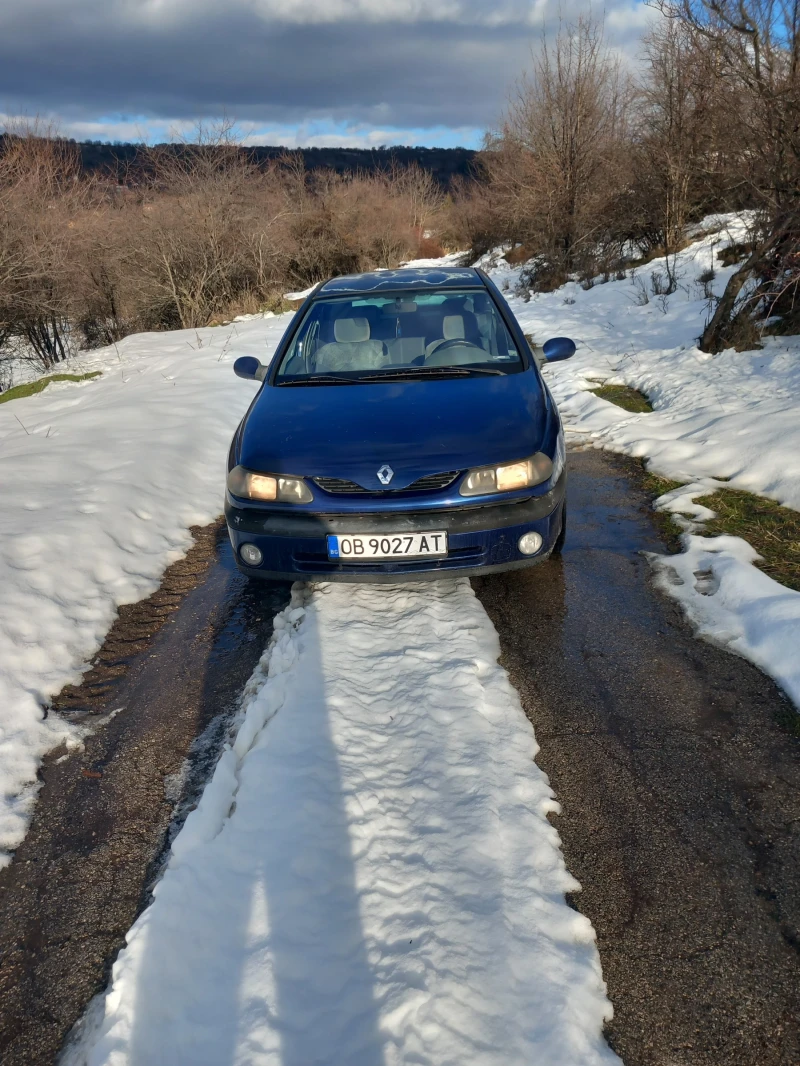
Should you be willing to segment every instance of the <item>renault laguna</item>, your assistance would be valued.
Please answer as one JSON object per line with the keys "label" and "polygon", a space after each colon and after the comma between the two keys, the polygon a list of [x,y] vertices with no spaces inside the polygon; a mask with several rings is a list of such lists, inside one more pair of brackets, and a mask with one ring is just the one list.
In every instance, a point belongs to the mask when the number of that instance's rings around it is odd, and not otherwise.
{"label": "renault laguna", "polygon": [[268,365],[249,355],[235,360],[235,374],[263,383],[233,437],[229,455],[225,515],[238,567],[250,577],[315,581],[391,581],[489,573],[530,566],[561,550],[566,526],[564,437],[557,408],[541,376],[538,363],[569,358],[576,348],[569,338],[554,338],[532,350],[500,291],[481,269],[453,268],[405,268],[338,277],[317,286],[296,313]]}

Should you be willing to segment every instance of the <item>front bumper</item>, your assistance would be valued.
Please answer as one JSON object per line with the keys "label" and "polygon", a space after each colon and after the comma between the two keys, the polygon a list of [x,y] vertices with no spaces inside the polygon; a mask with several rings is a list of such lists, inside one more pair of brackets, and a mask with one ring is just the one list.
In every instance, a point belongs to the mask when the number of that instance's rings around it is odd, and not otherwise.
{"label": "front bumper", "polygon": [[[360,582],[391,582],[437,578],[451,574],[455,576],[481,575],[534,565],[548,557],[560,532],[567,477],[564,473],[554,488],[545,494],[505,504],[479,505],[471,504],[437,510],[384,512],[368,514],[288,512],[237,506],[227,497],[224,512],[238,568],[249,576],[285,580]],[[419,532],[444,529],[448,534],[448,555],[441,559],[424,558],[345,563],[328,559],[326,538],[329,533],[371,535]],[[541,549],[535,556],[523,556],[516,544],[524,533],[536,531],[544,538]],[[243,543],[256,544],[264,557],[260,567],[245,566],[238,553]]]}

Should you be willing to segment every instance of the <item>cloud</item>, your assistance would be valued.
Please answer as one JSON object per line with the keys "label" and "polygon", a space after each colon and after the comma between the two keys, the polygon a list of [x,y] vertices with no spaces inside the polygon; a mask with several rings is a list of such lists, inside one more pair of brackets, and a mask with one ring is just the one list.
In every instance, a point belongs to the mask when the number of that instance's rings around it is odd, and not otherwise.
{"label": "cloud", "polygon": [[[589,7],[572,0],[226,0],[4,0],[0,6],[0,109],[13,113],[58,115],[65,130],[116,129],[124,140],[130,127],[157,131],[225,112],[254,127],[286,131],[289,138],[310,123],[324,124],[323,136],[386,137],[387,144],[422,131],[421,143],[441,136],[441,129],[476,131],[496,122],[511,82],[530,61],[530,50],[544,24],[553,29],[561,10],[566,18]],[[606,10],[611,43],[628,49],[641,31],[641,4],[631,0],[609,0]]]}
{"label": "cloud", "polygon": [[481,139],[482,130],[465,127],[435,127],[424,129],[406,129],[395,127],[384,129],[351,124],[340,126],[324,123],[304,123],[297,127],[255,127],[244,132],[243,143],[250,145],[282,145],[290,148],[301,147],[349,147],[370,149],[386,145],[399,145],[416,146],[424,143],[429,146],[452,147],[458,146],[477,147]]}
{"label": "cloud", "polygon": [[[495,26],[505,24],[524,24],[540,17],[541,4],[530,0],[244,0],[229,6],[245,6],[268,24],[287,24],[316,25],[337,23],[444,22],[451,24]],[[120,13],[132,22],[140,22],[153,27],[187,17],[204,16],[220,7],[216,0],[147,0],[139,4],[118,3]]]}

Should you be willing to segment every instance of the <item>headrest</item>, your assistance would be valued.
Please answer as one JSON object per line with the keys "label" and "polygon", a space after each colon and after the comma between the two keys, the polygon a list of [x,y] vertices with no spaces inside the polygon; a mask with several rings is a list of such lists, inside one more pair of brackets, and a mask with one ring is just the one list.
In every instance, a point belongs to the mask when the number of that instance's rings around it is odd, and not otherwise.
{"label": "headrest", "polygon": [[340,343],[350,343],[366,341],[370,339],[370,328],[368,320],[364,317],[344,318],[336,319],[334,323],[334,332],[335,340]]}
{"label": "headrest", "polygon": [[445,340],[465,339],[465,332],[464,319],[462,315],[446,315],[443,319],[442,334]]}

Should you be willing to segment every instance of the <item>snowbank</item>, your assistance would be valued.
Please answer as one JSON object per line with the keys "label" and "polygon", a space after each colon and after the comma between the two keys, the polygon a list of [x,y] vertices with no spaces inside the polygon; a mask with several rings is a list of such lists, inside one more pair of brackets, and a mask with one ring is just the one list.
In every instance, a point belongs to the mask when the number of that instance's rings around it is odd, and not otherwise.
{"label": "snowbank", "polygon": [[405,267],[416,268],[425,268],[458,267],[464,265],[465,259],[468,259],[468,254],[463,252],[453,252],[434,258],[421,258],[407,261],[400,265]]}
{"label": "snowbank", "polygon": [[601,1039],[602,1022],[610,1016],[591,924],[563,900],[577,885],[565,869],[556,832],[546,817],[558,808],[545,776],[536,766],[534,734],[500,666],[497,635],[466,579],[421,585],[295,587],[292,605],[277,619],[276,635],[247,689],[238,733],[173,846],[170,862],[152,903],[130,932],[94,1026],[67,1060],[72,1066],[247,1064],[253,1066],[460,1064],[484,1066],[596,1066],[620,1062]]}
{"label": "snowbank", "polygon": [[230,438],[256,387],[233,376],[231,362],[241,354],[269,355],[289,320],[285,317],[212,329],[131,336],[114,347],[80,355],[80,370],[103,370],[103,377],[80,383],[51,384],[39,395],[0,404],[0,791],[0,866],[23,836],[35,794],[36,771],[42,755],[61,741],[75,742],[79,734],[56,716],[45,717],[44,706],[66,683],[75,682],[104,639],[119,605],[139,600],[156,589],[165,567],[185,553],[191,542],[189,526],[208,523],[220,513],[226,453]]}
{"label": "snowbank", "polygon": [[[656,260],[637,270],[635,277],[584,289],[574,282],[526,301],[514,292],[521,271],[502,260],[484,263],[505,293],[524,330],[540,343],[553,335],[570,335],[578,342],[578,352],[571,361],[546,367],[544,372],[572,439],[649,460],[649,467],[661,475],[693,484],[658,502],[660,507],[696,520],[682,525],[695,533],[712,513],[693,499],[722,486],[761,494],[800,510],[800,338],[764,337],[762,351],[702,353],[695,344],[708,315],[708,303],[699,276],[714,268],[713,291],[720,295],[734,267],[720,268],[716,251],[744,237],[743,222],[734,216],[713,216],[699,227],[701,238],[677,256],[678,291],[669,296],[653,295],[652,274],[665,276],[664,260]],[[702,635],[752,660],[781,684],[800,706],[800,679],[788,649],[800,647],[799,594],[782,587],[751,565],[756,553],[737,538],[688,537],[685,555],[656,562],[664,589],[680,601]],[[647,394],[655,411],[633,415],[589,392],[600,383],[628,385]],[[713,578],[693,579],[694,570]]]}
{"label": "snowbank", "polygon": [[[635,279],[596,285],[587,291],[574,282],[547,294],[534,294],[528,303],[510,291],[505,294],[524,329],[539,343],[553,335],[571,335],[579,345],[575,358],[546,368],[545,376],[573,435],[626,454],[649,458],[652,470],[680,481],[704,475],[728,479],[729,486],[765,495],[800,510],[800,337],[765,337],[763,350],[738,353],[731,350],[712,356],[695,346],[709,311],[698,277],[713,266],[717,275],[711,287],[719,295],[735,267],[721,268],[715,255],[718,248],[742,237],[741,227],[732,217],[725,230],[702,238],[677,256],[678,290],[668,297],[652,296],[651,274],[664,274],[664,260],[656,260],[637,270]],[[601,383],[630,385],[649,396],[654,412],[634,415],[587,392]],[[496,277],[512,285],[520,270],[499,263]],[[636,278],[649,289],[649,303],[640,306]]]}

